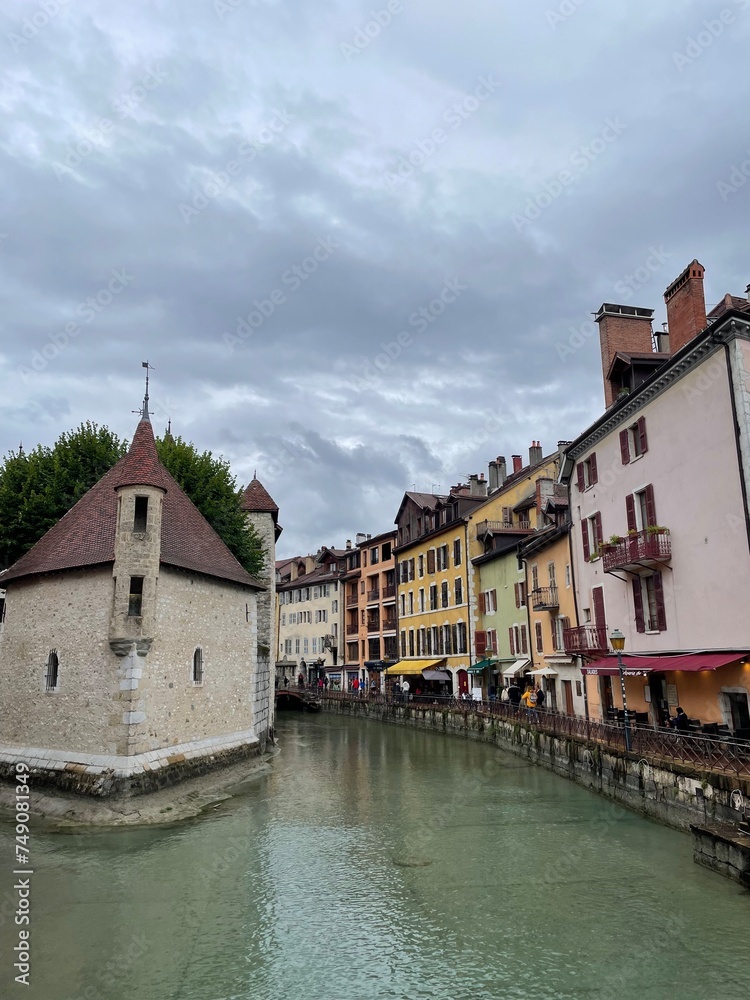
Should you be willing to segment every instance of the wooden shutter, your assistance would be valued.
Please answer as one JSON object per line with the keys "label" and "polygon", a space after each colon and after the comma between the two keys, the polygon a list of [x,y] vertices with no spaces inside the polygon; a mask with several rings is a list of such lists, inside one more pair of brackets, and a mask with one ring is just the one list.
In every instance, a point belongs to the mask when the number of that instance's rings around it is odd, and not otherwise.
{"label": "wooden shutter", "polygon": [[634,604],[636,628],[639,633],[645,632],[645,625],[641,581],[640,577],[636,577],[632,582]]}
{"label": "wooden shutter", "polygon": [[577,463],[577,482],[578,490],[582,493],[585,489],[585,478],[584,467],[583,463]]}
{"label": "wooden shutter", "polygon": [[637,529],[636,513],[635,506],[635,499],[633,494],[630,494],[625,497],[626,509],[627,525],[628,531],[635,530]]}
{"label": "wooden shutter", "polygon": [[538,653],[543,653],[543,642],[542,623],[539,621],[535,621],[535,626],[536,648]]}
{"label": "wooden shutter", "polygon": [[453,650],[458,653],[458,627],[454,624],[452,627],[452,632]]}
{"label": "wooden shutter", "polygon": [[594,621],[595,625],[602,628],[606,626],[605,609],[603,590],[602,586],[592,588],[592,599],[594,614]]}
{"label": "wooden shutter", "polygon": [[497,610],[497,598],[496,589],[491,590],[492,596],[493,607],[496,612]]}
{"label": "wooden shutter", "polygon": [[415,559],[411,558],[408,563],[409,571],[409,580],[413,582],[415,575]]}
{"label": "wooden shutter", "polygon": [[511,522],[512,518],[512,512],[510,507],[504,506],[502,509],[502,522]]}
{"label": "wooden shutter", "polygon": [[518,583],[519,591],[520,606],[523,607],[526,605],[526,586],[525,582]]}
{"label": "wooden shutter", "polygon": [[485,593],[481,591],[478,596],[479,613],[483,615],[486,613],[486,606]]}
{"label": "wooden shutter", "polygon": [[512,657],[517,655],[515,644],[514,631],[513,627],[509,627],[509,637],[510,651]]}
{"label": "wooden shutter", "polygon": [[427,554],[427,570],[428,574],[434,574],[435,570],[435,550],[429,550]]}
{"label": "wooden shutter", "polygon": [[667,626],[666,619],[664,596],[663,590],[662,575],[660,571],[653,574],[654,592],[657,615],[657,628],[661,631],[666,631]]}
{"label": "wooden shutter", "polygon": [[570,628],[570,618],[566,616],[562,616],[560,620],[560,628],[563,633]]}
{"label": "wooden shutter", "polygon": [[520,627],[520,632],[521,650],[523,654],[527,654],[528,652],[527,632],[526,625],[522,624]]}
{"label": "wooden shutter", "polygon": [[517,583],[514,584],[514,588],[515,604],[516,608],[520,608],[521,604],[520,605],[519,586],[521,586]]}
{"label": "wooden shutter", "polygon": [[588,521],[584,518],[581,522],[581,529],[584,558],[587,562],[590,557],[590,547],[588,531]]}
{"label": "wooden shutter", "polygon": [[594,547],[597,552],[600,544],[602,543],[603,539],[602,522],[601,515],[598,511],[594,516]]}
{"label": "wooden shutter", "polygon": [[487,631],[476,630],[475,635],[475,649],[477,654],[484,654],[487,647]]}
{"label": "wooden shutter", "polygon": [[630,463],[629,437],[629,433],[627,429],[620,431],[619,437],[622,463],[624,465]]}
{"label": "wooden shutter", "polygon": [[645,489],[645,495],[648,524],[646,527],[657,524],[655,509],[654,488],[650,483]]}
{"label": "wooden shutter", "polygon": [[648,452],[648,445],[646,429],[646,422],[645,417],[641,416],[637,422],[637,432],[639,436],[640,449],[642,454]]}
{"label": "wooden shutter", "polygon": [[590,485],[593,485],[598,482],[598,476],[596,454],[592,453],[589,460],[590,466],[590,471],[591,481]]}

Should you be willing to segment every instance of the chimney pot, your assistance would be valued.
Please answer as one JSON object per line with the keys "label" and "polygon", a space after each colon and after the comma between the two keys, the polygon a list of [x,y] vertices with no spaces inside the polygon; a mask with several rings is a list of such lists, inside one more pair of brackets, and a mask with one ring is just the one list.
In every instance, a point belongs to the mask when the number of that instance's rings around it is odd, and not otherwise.
{"label": "chimney pot", "polygon": [[539,463],[542,459],[542,449],[538,441],[533,441],[529,451],[529,465],[534,465]]}

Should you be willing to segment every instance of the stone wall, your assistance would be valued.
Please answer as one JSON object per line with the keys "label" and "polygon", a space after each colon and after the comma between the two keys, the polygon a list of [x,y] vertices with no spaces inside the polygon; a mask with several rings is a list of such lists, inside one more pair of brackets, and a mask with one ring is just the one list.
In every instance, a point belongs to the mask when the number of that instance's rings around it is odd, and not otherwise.
{"label": "stone wall", "polygon": [[264,745],[268,731],[274,728],[274,689],[271,666],[276,654],[276,583],[275,560],[275,525],[271,514],[262,512],[246,512],[247,520],[254,528],[262,542],[265,560],[264,571],[257,577],[268,589],[257,594],[257,618],[258,660],[256,677],[254,729]]}
{"label": "stone wall", "polygon": [[692,824],[719,823],[736,824],[741,817],[733,805],[732,793],[740,791],[746,803],[750,798],[750,780],[724,775],[701,774],[676,764],[672,766],[626,757],[584,740],[548,736],[529,724],[444,708],[417,708],[413,706],[372,704],[368,702],[342,701],[323,696],[322,710],[416,728],[486,743],[525,758],[648,817],[688,833]]}

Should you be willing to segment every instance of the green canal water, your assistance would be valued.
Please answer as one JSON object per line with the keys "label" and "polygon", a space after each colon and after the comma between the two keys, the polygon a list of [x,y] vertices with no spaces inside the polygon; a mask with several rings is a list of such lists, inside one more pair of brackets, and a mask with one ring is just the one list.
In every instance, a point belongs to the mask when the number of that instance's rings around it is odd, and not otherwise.
{"label": "green canal water", "polygon": [[[8,947],[15,929],[4,923],[0,996],[47,1000],[379,1000],[385,998],[584,1000],[747,1000],[750,990],[750,893],[692,864],[690,838],[648,822],[514,756],[458,740],[340,717],[288,715],[279,720],[280,751],[269,772],[197,820],[162,828],[70,834],[34,833],[32,987],[15,986]],[[5,869],[10,870],[11,828],[0,827],[0,851]]]}

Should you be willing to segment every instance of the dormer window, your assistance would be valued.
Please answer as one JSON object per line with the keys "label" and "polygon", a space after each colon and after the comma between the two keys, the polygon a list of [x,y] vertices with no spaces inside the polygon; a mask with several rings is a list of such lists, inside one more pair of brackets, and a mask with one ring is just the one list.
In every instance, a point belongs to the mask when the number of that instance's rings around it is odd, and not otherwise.
{"label": "dormer window", "polygon": [[133,532],[146,532],[147,528],[148,505],[149,501],[148,497],[140,496],[135,496],[135,503]]}
{"label": "dormer window", "polygon": [[142,602],[144,577],[131,577],[129,591],[128,617],[140,617],[142,614]]}

